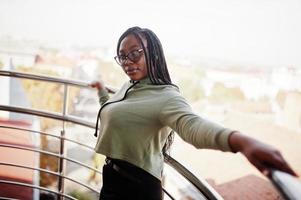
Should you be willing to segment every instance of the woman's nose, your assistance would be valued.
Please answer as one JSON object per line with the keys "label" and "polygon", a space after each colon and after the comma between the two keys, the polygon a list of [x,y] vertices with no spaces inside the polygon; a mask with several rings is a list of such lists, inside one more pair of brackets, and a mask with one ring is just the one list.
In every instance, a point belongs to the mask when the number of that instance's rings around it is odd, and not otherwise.
{"label": "woman's nose", "polygon": [[126,66],[127,66],[134,63],[135,62],[131,61],[128,57],[124,62],[123,65]]}

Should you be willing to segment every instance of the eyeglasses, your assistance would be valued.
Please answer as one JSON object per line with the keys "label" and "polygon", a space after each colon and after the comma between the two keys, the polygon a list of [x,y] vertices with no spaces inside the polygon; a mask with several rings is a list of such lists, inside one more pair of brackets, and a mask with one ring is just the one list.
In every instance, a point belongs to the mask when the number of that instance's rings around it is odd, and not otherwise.
{"label": "eyeglasses", "polygon": [[117,64],[121,65],[121,66],[125,64],[125,63],[128,59],[133,62],[135,63],[138,62],[141,57],[143,51],[142,47],[141,49],[134,50],[130,52],[126,55],[119,55],[114,57],[115,61],[116,59]]}

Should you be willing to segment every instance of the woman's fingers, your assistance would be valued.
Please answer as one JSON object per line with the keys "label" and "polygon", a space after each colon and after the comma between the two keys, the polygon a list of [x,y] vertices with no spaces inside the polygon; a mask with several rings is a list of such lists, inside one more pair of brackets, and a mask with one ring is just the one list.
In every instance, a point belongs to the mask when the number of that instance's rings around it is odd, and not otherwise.
{"label": "woman's fingers", "polygon": [[88,85],[91,86],[89,87],[95,88],[99,90],[104,88],[104,86],[102,82],[98,81],[94,81]]}
{"label": "woman's fingers", "polygon": [[255,160],[251,162],[260,172],[266,176],[269,176],[271,172],[271,170],[261,162],[257,160]]}
{"label": "woman's fingers", "polygon": [[270,175],[271,169],[278,169],[278,170],[286,172],[294,176],[298,176],[297,175],[285,160],[281,154],[278,150],[274,150],[264,149],[264,151],[262,152],[258,152],[258,154],[255,154],[255,161],[251,162],[265,175]]}
{"label": "woman's fingers", "polygon": [[98,84],[99,86],[99,82],[97,81],[95,81],[89,84],[91,87],[96,87]]}
{"label": "woman's fingers", "polygon": [[282,171],[286,172],[292,175],[297,176],[297,175],[289,165],[286,161],[281,154],[281,153],[278,152],[277,155],[274,155],[274,164],[275,162],[274,166],[279,166],[278,169]]}

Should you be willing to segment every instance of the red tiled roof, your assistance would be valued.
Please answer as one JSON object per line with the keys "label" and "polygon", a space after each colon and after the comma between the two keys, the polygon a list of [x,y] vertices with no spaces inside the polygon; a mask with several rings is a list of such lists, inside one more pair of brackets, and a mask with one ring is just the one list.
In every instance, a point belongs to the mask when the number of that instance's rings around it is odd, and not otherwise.
{"label": "red tiled roof", "polygon": [[257,199],[272,200],[281,199],[281,197],[277,191],[272,184],[268,181],[260,177],[253,175],[247,175],[245,176],[237,179],[218,185],[217,186],[213,180],[207,180],[214,189],[226,200],[242,199],[246,200]]}
{"label": "red tiled roof", "polygon": [[[5,147],[0,147],[0,163],[9,163],[26,166],[35,167],[36,163],[37,162],[35,158],[36,156],[34,152],[24,150]],[[24,131],[5,128],[0,127],[0,144],[15,145],[26,147],[34,147],[34,142],[32,137],[32,133]],[[34,170],[24,169],[17,167],[0,165],[0,180],[6,180],[19,182],[33,184],[34,174]],[[18,187],[13,185],[0,183],[0,197],[7,197],[21,199],[32,199],[33,189],[26,187]],[[18,121],[10,121],[0,120],[0,125],[5,126],[28,128],[32,126],[26,122]]]}

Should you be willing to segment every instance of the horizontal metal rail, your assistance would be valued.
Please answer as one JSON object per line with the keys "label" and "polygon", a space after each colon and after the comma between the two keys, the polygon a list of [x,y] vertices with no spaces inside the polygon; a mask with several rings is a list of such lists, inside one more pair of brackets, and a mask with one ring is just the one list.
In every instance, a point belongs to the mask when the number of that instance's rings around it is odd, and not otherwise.
{"label": "horizontal metal rail", "polygon": [[2,165],[21,168],[32,170],[34,170],[45,173],[55,176],[59,176],[63,178],[67,179],[80,185],[87,188],[88,189],[98,194],[99,194],[99,191],[94,189],[94,188],[91,187],[78,181],[67,176],[61,175],[59,173],[48,170],[42,169],[43,168],[38,168],[27,166],[14,164],[12,163],[8,163],[0,162],[0,165]]}
{"label": "horizontal metal rail", "polygon": [[[0,76],[4,76],[17,78],[21,78],[33,80],[43,81],[56,83],[63,84],[71,85],[79,87],[84,87],[88,88],[90,87],[89,83],[81,81],[69,79],[64,79],[56,77],[41,75],[31,74],[22,72],[10,71],[4,70],[0,70]],[[115,88],[110,86],[106,86],[106,89],[111,93],[115,93],[113,92],[117,90]]]}
{"label": "horizontal metal rail", "polygon": [[63,138],[63,137],[52,134],[39,131],[37,131],[29,129],[21,128],[17,127],[5,126],[0,125],[0,128],[2,128],[18,130],[34,133],[40,134],[41,135],[50,136],[61,140],[65,140],[72,143],[79,144],[77,145],[82,146],[93,151],[94,151],[94,148],[90,146],[80,142],[78,142],[74,140],[66,138]]}
{"label": "horizontal metal rail", "polygon": [[14,112],[18,113],[27,114],[43,117],[49,118],[62,121],[70,122],[84,126],[91,128],[95,128],[95,124],[84,120],[82,120],[76,117],[67,115],[67,116],[60,115],[59,113],[46,111],[39,110],[35,109],[25,108],[21,107],[13,106],[0,105],[0,110]]}
{"label": "horizontal metal rail", "polygon": [[71,80],[48,76],[38,75],[21,72],[9,71],[4,70],[0,70],[0,75],[5,76],[18,78],[22,78],[34,80],[50,82],[64,84],[72,85],[80,87],[89,87],[89,84],[88,84],[84,82]]}
{"label": "horizontal metal rail", "polygon": [[58,154],[42,150],[38,149],[28,148],[30,147],[25,147],[17,145],[4,144],[0,143],[0,147],[2,147],[18,149],[30,151],[40,153],[47,155],[52,156],[66,160],[72,162],[89,169],[99,173],[100,174],[102,174],[103,173],[99,170],[95,168],[89,166],[79,161],[66,157],[62,156]]}
{"label": "horizontal metal rail", "polygon": [[301,181],[297,178],[291,175],[278,170],[272,170],[272,171],[269,178],[270,178],[272,182],[275,186],[280,192],[281,193],[283,198],[289,200],[301,200]]}
{"label": "horizontal metal rail", "polygon": [[57,195],[62,196],[69,199],[74,200],[78,200],[74,198],[69,195],[65,195],[67,194],[62,193],[42,187],[30,184],[17,182],[13,181],[0,180],[0,183],[4,184],[15,185],[19,186],[32,188],[35,189],[42,190],[47,192],[56,194]]}

